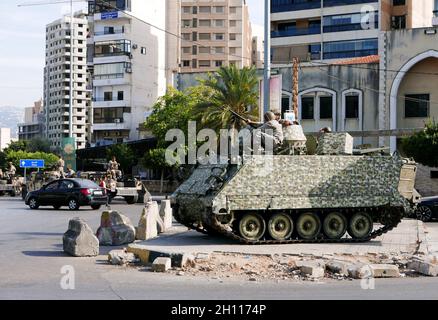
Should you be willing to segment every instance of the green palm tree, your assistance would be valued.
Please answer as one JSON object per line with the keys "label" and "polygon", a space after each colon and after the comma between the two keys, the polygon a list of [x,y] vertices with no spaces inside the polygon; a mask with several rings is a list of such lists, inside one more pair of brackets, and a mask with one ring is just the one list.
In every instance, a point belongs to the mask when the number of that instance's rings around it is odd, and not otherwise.
{"label": "green palm tree", "polygon": [[258,79],[255,68],[244,67],[243,69],[239,69],[234,65],[226,67],[221,67],[218,71],[213,74],[209,74],[209,76],[206,80],[202,80],[201,84],[211,89],[211,95],[208,100],[201,101],[195,108],[198,120],[202,123],[203,126],[217,131],[221,129],[234,129],[239,130],[248,124],[236,115],[240,115],[246,119],[255,119],[258,114]]}

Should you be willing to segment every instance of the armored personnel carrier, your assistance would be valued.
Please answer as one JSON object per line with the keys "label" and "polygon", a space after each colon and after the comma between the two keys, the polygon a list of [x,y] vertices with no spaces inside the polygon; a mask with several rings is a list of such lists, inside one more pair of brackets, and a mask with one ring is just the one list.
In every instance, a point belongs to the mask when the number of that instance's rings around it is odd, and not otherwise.
{"label": "armored personnel carrier", "polygon": [[[259,155],[244,156],[240,164],[199,165],[188,180],[179,187],[172,196],[173,212],[177,221],[188,227],[204,233],[219,234],[243,243],[254,244],[315,242],[365,242],[383,234],[396,227],[415,202],[414,189],[416,166],[414,162],[397,156],[384,155],[377,152],[357,156],[353,154],[353,145],[351,135],[330,133],[320,137],[316,155],[304,155],[293,151],[271,156]],[[284,143],[293,147],[296,143]]]}

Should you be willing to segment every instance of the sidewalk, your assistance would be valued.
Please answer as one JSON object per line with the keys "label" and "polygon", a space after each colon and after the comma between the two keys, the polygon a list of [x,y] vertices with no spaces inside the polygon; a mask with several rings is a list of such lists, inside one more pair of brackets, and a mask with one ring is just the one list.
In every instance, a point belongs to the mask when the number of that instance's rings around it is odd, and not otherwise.
{"label": "sidewalk", "polygon": [[414,220],[404,220],[397,228],[367,243],[351,244],[297,244],[275,245],[241,245],[227,239],[212,237],[200,234],[194,231],[189,231],[180,225],[175,225],[171,233],[162,235],[158,238],[151,240],[139,242],[130,245],[129,247],[141,250],[159,252],[167,254],[179,254],[184,253],[191,254],[221,252],[224,253],[233,253],[267,255],[277,254],[282,255],[311,255],[316,256],[331,255],[335,254],[340,255],[344,254],[348,255],[403,254],[414,254],[418,252],[419,244],[421,240],[423,246],[427,243],[436,244],[438,252],[438,231],[434,240],[425,240],[425,227],[422,222]]}
{"label": "sidewalk", "polygon": [[426,254],[424,255],[438,254],[438,223],[436,222],[432,222],[424,225],[424,234],[422,238],[423,242],[421,243],[419,253]]}

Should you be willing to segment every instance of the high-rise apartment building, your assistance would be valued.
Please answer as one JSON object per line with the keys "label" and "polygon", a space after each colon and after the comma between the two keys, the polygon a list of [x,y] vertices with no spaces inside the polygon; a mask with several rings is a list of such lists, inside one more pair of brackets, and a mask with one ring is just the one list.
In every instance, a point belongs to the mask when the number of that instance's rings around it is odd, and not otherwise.
{"label": "high-rise apartment building", "polygon": [[254,36],[252,40],[252,65],[258,69],[262,69],[264,66],[264,43],[263,39],[259,36]]}
{"label": "high-rise apartment building", "polygon": [[45,118],[44,116],[43,101],[41,100],[35,102],[33,107],[25,108],[25,115],[23,123],[18,124],[18,132],[19,140],[30,140],[34,138],[42,138],[44,131]]}
{"label": "high-rise apartment building", "polygon": [[[88,41],[88,63],[93,69],[92,81],[93,91],[93,142],[100,145],[124,142],[139,139],[139,128],[151,112],[151,108],[160,96],[164,95],[166,91],[168,74],[172,72],[167,66],[171,55],[165,51],[169,41],[164,31],[167,25],[166,11],[171,11],[168,5],[173,5],[175,1],[116,0],[110,1],[95,0],[89,2],[90,35]],[[173,67],[177,68],[176,60]]]}
{"label": "high-rise apartment building", "polygon": [[379,32],[394,29],[401,29],[431,26],[435,0],[380,0],[272,0],[271,15],[271,22],[272,38],[271,43],[273,63],[280,64],[289,63],[294,57],[298,57],[301,61],[338,59],[358,57],[379,54]]}
{"label": "high-rise apartment building", "polygon": [[[46,51],[44,75],[45,134],[54,149],[61,149],[63,139],[69,137],[70,115],[70,68],[73,67],[73,94],[72,98],[73,118],[73,136],[76,140],[76,147],[80,149],[86,146],[88,131],[87,127],[90,103],[90,91],[87,87],[87,68],[86,57],[88,28],[87,15],[82,12],[74,14],[73,25],[74,34],[72,38],[71,31],[71,16],[66,16],[51,23],[46,26]],[[73,61],[71,61],[71,50],[73,54]]]}
{"label": "high-rise apartment building", "polygon": [[245,0],[181,0],[181,54],[180,69],[181,73],[214,71],[219,67],[234,64],[239,67],[250,66],[251,62],[252,43],[251,26],[248,7]]}

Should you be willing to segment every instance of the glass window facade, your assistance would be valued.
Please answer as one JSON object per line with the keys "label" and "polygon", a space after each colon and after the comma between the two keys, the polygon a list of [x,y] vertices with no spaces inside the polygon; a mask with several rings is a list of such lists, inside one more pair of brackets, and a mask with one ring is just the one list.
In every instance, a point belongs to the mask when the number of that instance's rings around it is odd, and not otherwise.
{"label": "glass window facade", "polygon": [[302,97],[301,101],[302,107],[302,119],[305,120],[313,120],[314,118],[314,97]]}
{"label": "glass window facade", "polygon": [[[321,0],[271,0],[271,13],[275,13],[282,12],[302,10],[316,9],[321,7]],[[376,0],[324,0],[324,7],[329,7],[356,4],[374,3],[379,2]]]}
{"label": "glass window facade", "polygon": [[430,94],[411,94],[409,95],[405,95],[405,118],[427,118],[429,114]]}
{"label": "glass window facade", "polygon": [[365,39],[363,40],[341,41],[332,42],[328,42],[324,43],[324,59],[331,59],[346,58],[359,57],[378,54],[378,39]]}

